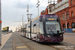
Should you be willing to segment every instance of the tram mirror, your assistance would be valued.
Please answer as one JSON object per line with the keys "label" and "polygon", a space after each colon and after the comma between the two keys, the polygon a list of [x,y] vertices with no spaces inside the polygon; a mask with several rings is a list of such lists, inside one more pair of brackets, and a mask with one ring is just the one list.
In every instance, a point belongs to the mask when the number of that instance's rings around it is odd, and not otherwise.
{"label": "tram mirror", "polygon": [[59,19],[57,19],[57,22],[59,22]]}
{"label": "tram mirror", "polygon": [[59,30],[57,30],[58,35],[59,34]]}
{"label": "tram mirror", "polygon": [[62,31],[62,34],[64,34],[64,31]]}

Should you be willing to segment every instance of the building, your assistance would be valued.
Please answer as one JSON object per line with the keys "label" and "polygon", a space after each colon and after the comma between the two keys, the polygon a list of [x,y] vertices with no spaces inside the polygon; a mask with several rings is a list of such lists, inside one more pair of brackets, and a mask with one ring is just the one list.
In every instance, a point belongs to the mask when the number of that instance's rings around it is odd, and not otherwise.
{"label": "building", "polygon": [[[49,13],[48,11],[48,10],[47,8],[45,11],[48,12],[48,15],[49,14],[55,14],[59,16],[61,24],[63,29],[66,28],[75,28],[75,0],[57,0],[57,4],[56,5],[49,8]],[[41,15],[46,14],[47,14],[47,13],[43,13],[45,12],[42,13],[41,11]]]}
{"label": "building", "polygon": [[9,32],[9,27],[4,27],[2,31],[3,32],[7,32],[5,33]]}

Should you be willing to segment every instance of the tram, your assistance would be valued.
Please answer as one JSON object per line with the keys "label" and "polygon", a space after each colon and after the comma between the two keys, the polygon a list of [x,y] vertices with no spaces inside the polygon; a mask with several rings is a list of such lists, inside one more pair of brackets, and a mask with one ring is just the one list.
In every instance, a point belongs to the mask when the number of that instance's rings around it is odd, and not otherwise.
{"label": "tram", "polygon": [[38,42],[62,42],[63,40],[63,34],[64,34],[62,30],[61,23],[60,25],[60,20],[58,16],[54,14],[45,14],[47,15],[42,15],[38,17],[37,17],[29,22],[27,24],[26,22],[25,29],[26,27],[26,31],[25,34],[26,32],[25,37],[26,37],[30,39],[34,40]]}

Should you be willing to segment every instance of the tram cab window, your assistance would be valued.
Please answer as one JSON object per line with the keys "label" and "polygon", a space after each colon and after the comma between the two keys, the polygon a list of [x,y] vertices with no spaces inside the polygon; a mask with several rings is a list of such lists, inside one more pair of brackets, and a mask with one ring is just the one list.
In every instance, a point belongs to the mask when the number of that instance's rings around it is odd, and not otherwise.
{"label": "tram cab window", "polygon": [[59,22],[55,21],[50,21],[52,22],[47,21],[46,24],[46,33],[48,34],[52,34],[52,32],[57,33],[57,31],[61,32],[61,28]]}

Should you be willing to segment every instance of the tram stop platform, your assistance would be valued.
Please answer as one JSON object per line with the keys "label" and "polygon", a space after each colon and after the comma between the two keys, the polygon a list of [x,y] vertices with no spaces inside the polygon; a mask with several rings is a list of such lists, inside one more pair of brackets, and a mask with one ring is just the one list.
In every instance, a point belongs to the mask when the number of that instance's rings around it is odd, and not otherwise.
{"label": "tram stop platform", "polygon": [[1,43],[0,50],[1,50],[1,49],[5,44],[12,34],[13,33],[10,33],[6,34],[2,34],[1,39]]}
{"label": "tram stop platform", "polygon": [[17,34],[18,33],[13,33],[6,42],[1,48],[0,50],[31,50],[22,42],[24,41],[20,41],[22,40],[17,38],[19,37],[23,37],[19,35],[18,37]]}

